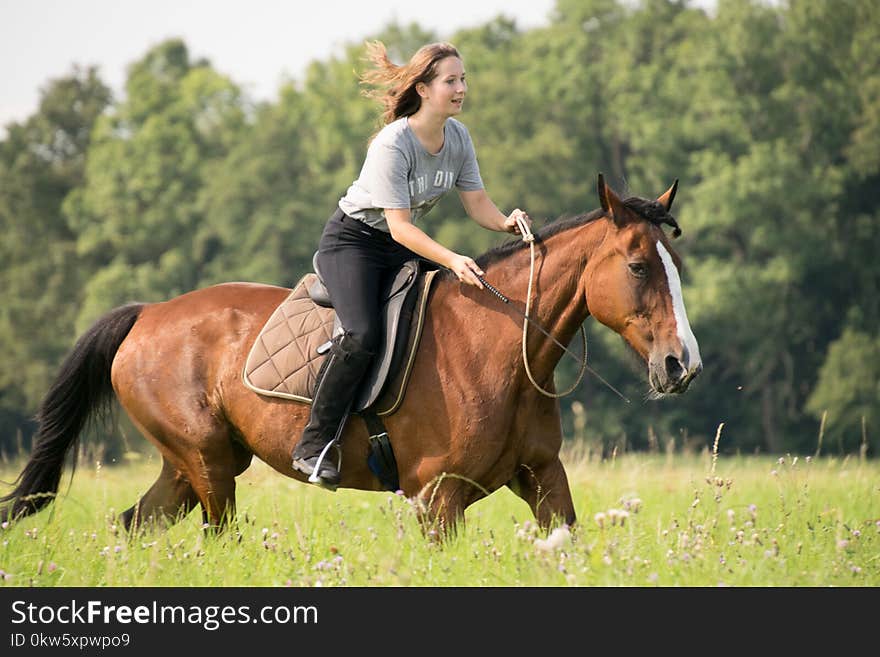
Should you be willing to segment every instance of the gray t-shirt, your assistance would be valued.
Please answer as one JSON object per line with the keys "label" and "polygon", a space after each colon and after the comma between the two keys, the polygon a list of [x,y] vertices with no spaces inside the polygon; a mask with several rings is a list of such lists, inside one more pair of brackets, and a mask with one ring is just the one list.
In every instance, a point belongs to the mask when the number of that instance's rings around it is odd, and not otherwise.
{"label": "gray t-shirt", "polygon": [[463,192],[484,189],[470,135],[463,124],[452,118],[447,119],[444,126],[444,144],[437,154],[428,153],[410,127],[407,118],[403,117],[388,124],[376,135],[370,145],[360,174],[340,200],[339,207],[347,214],[385,232],[389,232],[383,209],[410,208],[413,223],[432,208],[444,193],[455,187]]}

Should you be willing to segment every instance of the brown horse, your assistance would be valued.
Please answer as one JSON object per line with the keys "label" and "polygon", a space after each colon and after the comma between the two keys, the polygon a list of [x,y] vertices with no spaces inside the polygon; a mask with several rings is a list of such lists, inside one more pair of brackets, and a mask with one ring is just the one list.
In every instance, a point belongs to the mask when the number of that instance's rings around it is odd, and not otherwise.
{"label": "brown horse", "polygon": [[[86,421],[106,408],[114,393],[140,431],[160,449],[164,465],[156,482],[121,518],[127,528],[160,518],[173,521],[200,503],[206,522],[218,527],[234,514],[236,477],[248,468],[254,455],[288,477],[304,480],[291,466],[291,451],[309,416],[307,404],[259,396],[241,382],[247,352],[267,319],[291,290],[250,283],[228,283],[194,291],[161,303],[128,305],[115,309],[97,321],[72,349],[41,406],[33,454],[4,503],[4,519],[30,514],[50,503],[56,494],[66,455],[74,448]],[[541,526],[575,522],[575,512],[559,451],[562,443],[559,402],[539,392],[526,375],[522,353],[522,314],[530,273],[530,250],[521,241],[494,249],[478,260],[488,281],[512,298],[508,306],[484,291],[461,285],[451,276],[438,276],[428,304],[422,338],[403,405],[384,421],[393,442],[402,492],[423,502],[424,521],[450,528],[470,504],[505,485],[527,501]],[[600,210],[548,225],[535,236],[536,263],[530,315],[566,344],[589,315],[619,333],[647,364],[649,385],[657,396],[684,392],[702,367],[698,347],[687,321],[678,273],[680,263],[660,225],[666,222],[680,232],[669,212],[678,182],[655,201],[633,197],[622,201],[599,175]],[[381,491],[379,480],[367,466],[368,436],[364,424],[355,417],[344,430],[341,487]],[[536,331],[529,332],[526,346],[533,382],[552,391],[554,368],[564,352]]]}

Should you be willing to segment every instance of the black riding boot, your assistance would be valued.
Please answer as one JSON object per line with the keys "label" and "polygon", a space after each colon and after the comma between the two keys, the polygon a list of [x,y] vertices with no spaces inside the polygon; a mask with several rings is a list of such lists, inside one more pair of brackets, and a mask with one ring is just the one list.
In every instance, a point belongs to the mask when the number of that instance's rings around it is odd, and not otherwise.
{"label": "black riding boot", "polygon": [[[345,420],[360,382],[366,372],[373,354],[362,348],[355,338],[346,333],[334,339],[329,353],[318,374],[310,412],[310,418],[293,452],[293,468],[311,477],[326,446],[336,437],[339,427]],[[338,485],[340,477],[334,456],[328,451],[320,461],[318,477],[322,486],[333,489]]]}

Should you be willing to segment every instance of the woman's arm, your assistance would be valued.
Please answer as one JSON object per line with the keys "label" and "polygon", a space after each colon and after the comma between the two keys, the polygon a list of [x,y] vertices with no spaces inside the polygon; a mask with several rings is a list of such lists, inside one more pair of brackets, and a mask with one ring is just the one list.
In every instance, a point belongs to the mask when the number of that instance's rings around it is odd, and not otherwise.
{"label": "woman's arm", "polygon": [[485,274],[477,265],[472,258],[458,254],[443,246],[434,240],[411,222],[411,212],[408,208],[384,210],[386,220],[393,239],[417,254],[450,269],[456,274],[460,281],[482,289],[484,287],[476,277]]}
{"label": "woman's arm", "polygon": [[463,206],[469,217],[485,228],[501,232],[520,233],[516,220],[518,216],[530,226],[530,219],[526,213],[517,208],[507,217],[500,212],[485,190],[485,189],[470,191],[458,191]]}

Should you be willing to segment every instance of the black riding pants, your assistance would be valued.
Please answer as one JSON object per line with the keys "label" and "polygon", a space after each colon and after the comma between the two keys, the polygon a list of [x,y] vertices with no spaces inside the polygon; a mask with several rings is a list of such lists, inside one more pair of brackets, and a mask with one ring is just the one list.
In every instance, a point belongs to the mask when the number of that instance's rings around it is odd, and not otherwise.
{"label": "black riding pants", "polygon": [[391,235],[344,214],[338,207],[326,224],[320,240],[317,259],[319,269],[333,305],[343,328],[364,350],[375,353],[382,337],[381,294],[385,284],[407,260],[420,257],[394,240]]}

